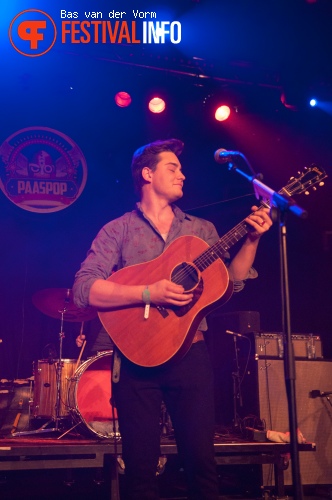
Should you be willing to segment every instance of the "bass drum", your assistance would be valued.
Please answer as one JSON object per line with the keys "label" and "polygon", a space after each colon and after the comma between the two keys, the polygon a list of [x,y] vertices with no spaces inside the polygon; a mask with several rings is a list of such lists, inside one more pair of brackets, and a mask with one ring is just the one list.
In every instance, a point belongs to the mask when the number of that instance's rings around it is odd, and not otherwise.
{"label": "bass drum", "polygon": [[88,431],[88,433],[103,438],[112,438],[119,437],[117,415],[116,411],[112,406],[110,402],[111,396],[111,364],[113,351],[104,351],[82,363],[76,371],[69,384],[68,393],[68,404],[73,418],[83,431]]}

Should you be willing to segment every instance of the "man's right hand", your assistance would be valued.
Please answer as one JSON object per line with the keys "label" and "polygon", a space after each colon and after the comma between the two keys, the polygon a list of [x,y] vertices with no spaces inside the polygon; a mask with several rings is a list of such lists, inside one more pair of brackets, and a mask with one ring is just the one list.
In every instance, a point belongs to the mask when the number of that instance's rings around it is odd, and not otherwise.
{"label": "man's right hand", "polygon": [[188,305],[191,301],[193,297],[193,293],[185,293],[182,285],[178,285],[168,280],[164,279],[153,284],[148,286],[148,290],[150,291],[151,303],[158,305],[165,305],[170,304],[178,306],[183,306]]}

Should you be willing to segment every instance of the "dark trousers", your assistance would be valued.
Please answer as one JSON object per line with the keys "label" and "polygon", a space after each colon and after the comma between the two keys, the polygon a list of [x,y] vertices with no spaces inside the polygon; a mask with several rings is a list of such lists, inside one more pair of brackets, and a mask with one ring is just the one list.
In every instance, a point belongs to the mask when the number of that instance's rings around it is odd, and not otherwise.
{"label": "dark trousers", "polygon": [[160,426],[161,402],[165,403],[173,424],[179,455],[183,461],[188,487],[188,497],[192,500],[218,500],[218,483],[213,445],[214,427],[214,405],[212,369],[205,342],[194,343],[184,358],[168,367],[144,368],[135,365],[122,358],[120,381],[113,385],[113,394],[118,411],[120,433],[122,438],[123,458],[125,464],[126,500],[155,500],[159,498],[156,472],[160,453]]}

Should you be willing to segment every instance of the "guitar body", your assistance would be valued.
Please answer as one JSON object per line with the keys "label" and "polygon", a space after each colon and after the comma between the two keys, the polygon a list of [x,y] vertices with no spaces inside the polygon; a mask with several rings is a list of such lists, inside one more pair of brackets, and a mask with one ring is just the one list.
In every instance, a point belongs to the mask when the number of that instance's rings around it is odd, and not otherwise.
{"label": "guitar body", "polygon": [[[200,322],[207,313],[225,303],[232,296],[233,288],[226,267],[222,260],[218,258],[202,271],[198,271],[193,263],[198,256],[210,248],[208,244],[198,237],[192,236],[182,236],[171,243],[163,253],[157,258],[148,262],[126,267],[111,275],[108,280],[118,284],[134,285],[151,284],[163,279],[167,279],[182,284],[178,279],[172,279],[175,275],[180,276],[184,274],[181,270],[182,263],[189,263],[192,270],[197,272],[197,283],[188,289],[188,282],[184,283],[186,291],[192,290],[195,296],[188,306],[180,307],[159,307],[151,304],[148,320],[144,318],[144,304],[135,306],[127,306],[98,312],[100,320],[113,341],[123,355],[136,364],[147,367],[154,367],[183,356],[189,349]],[[175,271],[180,265],[180,273]]]}

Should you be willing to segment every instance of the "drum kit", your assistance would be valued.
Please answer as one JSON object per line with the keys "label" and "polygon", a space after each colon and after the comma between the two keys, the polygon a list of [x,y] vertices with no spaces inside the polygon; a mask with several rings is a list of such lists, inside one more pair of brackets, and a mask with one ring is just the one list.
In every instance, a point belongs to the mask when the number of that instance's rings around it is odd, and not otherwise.
{"label": "drum kit", "polygon": [[[33,399],[31,414],[33,418],[49,419],[39,429],[26,431],[19,431],[12,434],[14,436],[58,432],[63,432],[59,439],[78,426],[84,431],[88,431],[88,434],[103,438],[119,438],[116,410],[110,404],[111,394],[111,367],[112,351],[104,351],[81,363],[81,358],[85,344],[82,347],[78,360],[62,359],[64,331],[63,329],[65,321],[81,323],[81,333],[82,335],[84,322],[89,321],[97,317],[97,312],[94,308],[78,309],[73,302],[71,289],[46,289],[35,293],[32,299],[33,304],[43,313],[53,318],[60,320],[59,347],[59,359],[43,359],[33,363],[34,371],[33,377],[34,381]],[[70,417],[74,425],[63,433],[65,423]]]}

